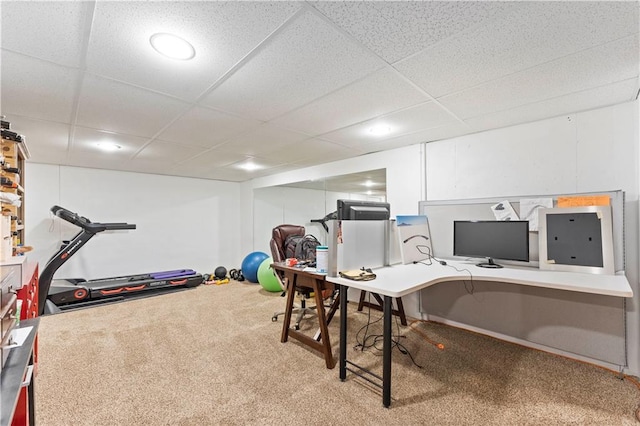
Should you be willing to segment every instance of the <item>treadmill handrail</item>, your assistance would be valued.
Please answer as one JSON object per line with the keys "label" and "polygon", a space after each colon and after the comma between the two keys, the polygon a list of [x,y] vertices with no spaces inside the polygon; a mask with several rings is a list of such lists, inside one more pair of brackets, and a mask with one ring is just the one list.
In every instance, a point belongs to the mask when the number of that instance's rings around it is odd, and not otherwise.
{"label": "treadmill handrail", "polygon": [[125,230],[136,229],[136,225],[122,222],[112,223],[104,223],[92,222],[87,218],[70,211],[60,206],[54,205],[51,210],[56,216],[68,222],[80,227],[89,232],[94,233],[102,232],[108,230]]}

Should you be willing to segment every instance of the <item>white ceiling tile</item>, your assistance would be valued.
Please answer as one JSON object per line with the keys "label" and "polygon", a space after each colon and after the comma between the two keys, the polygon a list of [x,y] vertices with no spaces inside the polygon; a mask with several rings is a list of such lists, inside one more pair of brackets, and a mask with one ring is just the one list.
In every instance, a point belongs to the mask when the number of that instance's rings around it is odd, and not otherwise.
{"label": "white ceiling tile", "polygon": [[496,113],[480,116],[465,121],[474,132],[511,126],[522,123],[540,120],[561,115],[584,111],[625,102],[632,101],[638,92],[638,78],[627,80],[546,100],[539,102],[525,105]]}
{"label": "white ceiling tile", "polygon": [[[259,170],[252,170],[250,171],[237,168],[232,166],[222,167],[213,168],[201,173],[194,177],[227,181],[234,182],[243,182],[252,179],[272,174],[290,170],[290,168],[280,167],[267,168]],[[191,173],[187,169],[184,173]]]}
{"label": "white ceiling tile", "polygon": [[246,119],[201,107],[194,107],[164,130],[159,136],[160,139],[171,141],[187,145],[191,145],[205,147],[212,147],[260,125],[261,121]]}
{"label": "white ceiling tile", "polygon": [[[140,1],[114,2],[97,2],[92,35],[87,60],[89,71],[175,96],[192,102],[297,10],[301,6],[290,2],[219,2],[197,1],[145,2]],[[190,42],[196,50],[196,57],[189,61],[174,60],[160,55],[150,45],[150,37],[156,33],[172,33]]]}
{"label": "white ceiling tile", "polygon": [[[83,38],[92,7],[91,2],[69,1],[3,1],[1,7],[1,44],[2,48],[47,60],[63,65],[75,67],[80,66]],[[48,34],[44,38],[41,34]]]}
{"label": "white ceiling tile", "polygon": [[189,175],[190,171],[186,171],[184,176],[190,176],[232,182],[242,182],[253,178],[252,173],[244,170],[239,169],[223,168],[214,168],[195,175]]}
{"label": "white ceiling tile", "polygon": [[[129,135],[102,131],[76,126],[74,131],[73,140],[68,158],[70,164],[79,166],[104,168],[105,165],[115,166],[127,162],[149,139]],[[98,147],[96,143],[114,143],[122,148],[112,152],[105,152]]]}
{"label": "white ceiling tile", "polygon": [[187,168],[197,171],[206,171],[214,168],[227,166],[247,159],[245,155],[234,153],[230,153],[218,150],[212,149],[180,163],[176,166],[173,167],[177,170],[183,170]]}
{"label": "white ceiling tile", "polygon": [[8,114],[5,119],[11,123],[11,130],[24,135],[27,148],[30,153],[30,159],[33,161],[51,163],[57,164],[62,163],[66,160],[69,137],[70,126],[67,124],[38,120]]}
{"label": "white ceiling tile", "polygon": [[[176,165],[171,168],[172,173],[184,176],[200,177],[212,179],[218,179],[234,181],[243,181],[271,172],[265,172],[281,165],[279,161],[272,161],[265,159],[255,158],[229,153],[214,149],[180,164]],[[262,167],[260,170],[246,170],[237,166],[248,161],[250,161]]]}
{"label": "white ceiling tile", "polygon": [[173,175],[171,166],[167,165],[162,162],[154,161],[132,161],[124,163],[121,165],[120,169],[124,171],[153,174],[169,175]]}
{"label": "white ceiling tile", "polygon": [[203,100],[204,104],[223,110],[266,121],[294,109],[358,79],[382,67],[384,63],[313,13],[307,12],[298,16],[257,53],[255,57],[232,75]]}
{"label": "white ceiling tile", "polygon": [[1,70],[1,105],[3,114],[12,114],[39,119],[66,123],[70,123],[78,75],[78,71],[65,67],[56,65],[10,52],[2,51]]}
{"label": "white ceiling tile", "polygon": [[280,158],[252,157],[247,156],[246,158],[237,162],[231,164],[226,167],[237,168],[245,170],[245,166],[251,164],[256,168],[245,171],[251,172],[260,173],[267,169],[272,169],[276,167],[280,167],[285,165],[285,162]]}
{"label": "white ceiling tile", "polygon": [[136,165],[145,166],[153,163],[165,166],[170,166],[179,163],[195,156],[203,152],[204,148],[197,147],[178,144],[171,142],[155,140],[148,144],[130,160],[128,166]]}
{"label": "white ceiling tile", "polygon": [[145,137],[151,137],[165,127],[172,120],[188,108],[188,104],[159,94],[90,75],[86,75],[83,84],[79,105],[77,120],[78,125]]}
{"label": "white ceiling tile", "polygon": [[427,101],[430,98],[389,68],[385,68],[365,78],[329,94],[313,102],[274,120],[273,122],[313,135],[318,135],[376,117],[403,108]]}
{"label": "white ceiling tile", "polygon": [[337,159],[359,155],[361,151],[346,147],[327,141],[315,138],[310,138],[295,144],[295,147],[284,147],[270,151],[261,157],[278,161],[281,163],[298,163],[308,161],[312,161],[316,164],[337,160]]}
{"label": "white ceiling tile", "polygon": [[632,36],[531,68],[462,92],[440,98],[439,101],[456,115],[464,119],[506,110],[531,103],[538,102],[567,94],[637,77],[638,73],[638,40],[637,35]]}
{"label": "white ceiling tile", "polygon": [[489,23],[485,26],[473,27],[394,65],[401,72],[431,95],[437,97],[455,92],[580,51],[631,35],[638,32],[638,4],[633,2],[575,2],[523,2],[517,11]]}
{"label": "white ceiling tile", "polygon": [[463,123],[455,122],[454,123],[419,131],[394,138],[387,139],[379,142],[374,142],[368,145],[369,150],[379,151],[393,149],[414,144],[439,140],[460,136],[471,132],[471,128]]}
{"label": "white ceiling tile", "polygon": [[390,2],[348,1],[338,2],[316,1],[312,5],[353,36],[388,62],[391,63],[415,53],[460,31],[487,21],[514,7],[511,2],[447,1],[423,1]]}
{"label": "white ceiling tile", "polygon": [[[414,133],[418,131],[441,126],[458,122],[455,118],[448,113],[437,104],[433,102],[428,102],[420,105],[402,110],[394,113],[323,135],[322,138],[348,146],[368,150],[369,145],[374,145],[384,140],[391,139],[404,134]],[[372,135],[371,128],[375,125],[383,125],[391,127],[391,133],[382,136]]]}
{"label": "white ceiling tile", "polygon": [[304,134],[285,129],[271,124],[265,123],[255,129],[232,139],[216,148],[223,151],[235,152],[251,156],[260,156],[286,147],[291,150],[297,150],[297,143],[310,137]]}

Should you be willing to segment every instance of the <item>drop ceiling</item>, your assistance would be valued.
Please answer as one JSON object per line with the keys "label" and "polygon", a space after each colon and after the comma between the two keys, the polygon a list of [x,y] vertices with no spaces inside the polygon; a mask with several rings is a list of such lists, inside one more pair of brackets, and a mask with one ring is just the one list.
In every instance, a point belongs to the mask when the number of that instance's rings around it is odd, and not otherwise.
{"label": "drop ceiling", "polygon": [[[634,100],[638,94],[639,2],[483,2],[368,2],[296,2],[276,1],[245,2],[1,1],[1,110],[16,132],[24,134],[33,162],[235,181],[239,181],[394,148],[453,137]],[[190,61],[173,60],[157,54],[148,41],[154,33],[173,33],[191,42],[197,55]],[[122,148],[115,153],[103,153],[94,144],[110,140]],[[378,123],[391,131],[382,135],[373,134],[370,129]],[[238,167],[250,162],[260,167],[252,172]]]}

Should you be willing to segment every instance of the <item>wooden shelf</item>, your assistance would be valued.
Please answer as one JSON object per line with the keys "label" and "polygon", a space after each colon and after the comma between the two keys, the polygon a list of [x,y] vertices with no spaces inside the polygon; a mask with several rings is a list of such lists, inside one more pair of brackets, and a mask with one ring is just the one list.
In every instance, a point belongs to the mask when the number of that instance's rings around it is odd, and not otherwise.
{"label": "wooden shelf", "polygon": [[[13,234],[13,243],[14,253],[16,245],[25,245],[24,204],[25,183],[23,174],[25,162],[30,156],[25,140],[18,142],[0,138],[0,155],[4,156],[5,163],[3,167],[17,168],[21,173],[9,172],[5,170],[1,170],[1,175],[16,183],[15,187],[10,187],[0,186],[0,191],[21,196],[21,205],[17,206],[6,203],[0,203],[0,213],[6,215],[17,216],[18,220],[12,220],[11,230]],[[18,127],[20,123],[12,123]]]}

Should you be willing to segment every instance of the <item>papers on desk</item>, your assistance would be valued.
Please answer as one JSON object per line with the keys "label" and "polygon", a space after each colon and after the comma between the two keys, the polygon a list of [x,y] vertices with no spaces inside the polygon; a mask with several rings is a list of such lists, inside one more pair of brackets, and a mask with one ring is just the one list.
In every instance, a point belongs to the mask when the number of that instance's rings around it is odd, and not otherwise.
{"label": "papers on desk", "polygon": [[376,274],[370,269],[365,269],[363,268],[359,270],[348,270],[339,272],[340,277],[356,281],[368,281],[372,280],[376,278]]}

